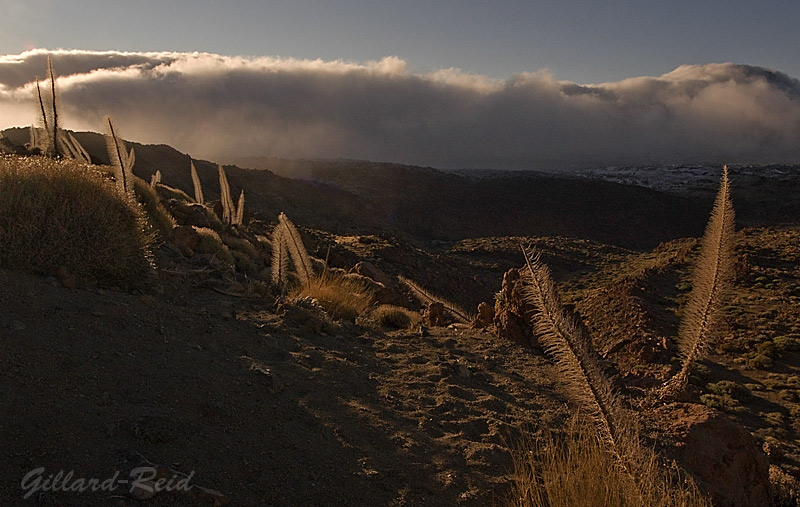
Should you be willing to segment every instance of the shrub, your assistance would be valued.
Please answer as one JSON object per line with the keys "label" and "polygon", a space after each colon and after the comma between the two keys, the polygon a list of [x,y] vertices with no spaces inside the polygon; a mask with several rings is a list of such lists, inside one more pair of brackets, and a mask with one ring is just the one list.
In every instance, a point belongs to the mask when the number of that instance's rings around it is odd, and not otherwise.
{"label": "shrub", "polygon": [[796,351],[800,350],[800,338],[793,336],[785,336],[779,336],[774,338],[773,341],[774,344],[777,349],[782,352],[789,351]]}
{"label": "shrub", "polygon": [[292,295],[293,299],[301,299],[307,297],[314,298],[332,318],[353,321],[359,316],[364,315],[372,304],[373,295],[361,281],[345,277],[340,274],[328,272],[322,275],[313,276],[301,285]]}
{"label": "shrub", "polygon": [[747,410],[741,405],[737,399],[727,394],[702,394],[700,398],[701,403],[709,407],[730,413],[741,413]]}
{"label": "shrub", "polygon": [[715,383],[710,383],[706,386],[711,393],[722,396],[726,395],[730,396],[739,401],[747,401],[752,400],[753,396],[746,386],[743,385],[736,382],[723,380]]}
{"label": "shrub", "polygon": [[214,255],[222,262],[229,265],[234,265],[235,261],[229,249],[222,241],[217,233],[212,229],[201,227],[195,227],[195,230],[198,232],[199,240],[195,250],[198,253],[202,253]]}
{"label": "shrub", "polygon": [[51,274],[62,266],[75,276],[125,288],[140,284],[149,267],[152,236],[146,233],[146,221],[141,208],[127,196],[117,190],[114,184],[93,167],[72,161],[59,161],[38,157],[2,157],[0,164],[0,266],[40,274]]}
{"label": "shrub", "polygon": [[399,329],[408,329],[417,326],[421,320],[421,316],[417,313],[402,307],[384,304],[379,306],[372,312],[372,316],[381,326]]}

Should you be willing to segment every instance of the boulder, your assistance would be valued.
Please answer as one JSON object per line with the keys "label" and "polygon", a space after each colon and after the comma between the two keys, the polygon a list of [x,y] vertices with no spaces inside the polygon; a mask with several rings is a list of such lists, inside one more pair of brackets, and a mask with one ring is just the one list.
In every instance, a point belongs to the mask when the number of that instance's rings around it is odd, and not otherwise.
{"label": "boulder", "polygon": [[729,419],[724,413],[699,404],[673,403],[659,408],[655,414],[664,435],[665,451],[693,476],[698,486],[710,495],[715,505],[736,506],[770,505],[769,459],[758,446],[750,433],[742,426]]}
{"label": "boulder", "polygon": [[204,227],[208,228],[211,227],[211,222],[207,214],[208,212],[204,206],[194,203],[185,203],[175,199],[171,199],[168,203],[167,208],[180,225],[189,226]]}
{"label": "boulder", "polygon": [[405,306],[407,303],[406,299],[397,291],[392,288],[385,285],[368,276],[354,272],[344,274],[345,278],[356,280],[361,283],[372,293],[374,302],[378,305],[382,305]]}
{"label": "boulder", "polygon": [[350,271],[365,276],[381,284],[387,288],[393,288],[394,284],[391,278],[384,272],[368,261],[359,261]]}

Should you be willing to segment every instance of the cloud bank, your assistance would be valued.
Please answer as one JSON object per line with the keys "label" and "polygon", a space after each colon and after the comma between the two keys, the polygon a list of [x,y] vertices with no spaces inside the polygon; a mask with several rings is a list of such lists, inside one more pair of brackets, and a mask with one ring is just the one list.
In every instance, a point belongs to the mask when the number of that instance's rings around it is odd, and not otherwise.
{"label": "cloud bank", "polygon": [[499,81],[453,69],[421,75],[409,71],[405,62],[396,57],[365,63],[275,58],[228,57],[204,53],[142,53],[34,50],[17,55],[0,56],[0,128],[28,125],[35,116],[33,79],[46,73],[46,56],[51,55],[58,78],[64,125],[73,130],[101,130],[103,115],[112,115],[126,137],[139,142],[168,144],[199,158],[260,155],[293,158],[350,158],[397,162],[448,168],[554,168],[585,165],[704,162],[800,162],[800,80],[763,68],[725,63],[680,67],[660,77],[639,77],[612,83],[584,85],[560,81],[547,72],[524,73]]}

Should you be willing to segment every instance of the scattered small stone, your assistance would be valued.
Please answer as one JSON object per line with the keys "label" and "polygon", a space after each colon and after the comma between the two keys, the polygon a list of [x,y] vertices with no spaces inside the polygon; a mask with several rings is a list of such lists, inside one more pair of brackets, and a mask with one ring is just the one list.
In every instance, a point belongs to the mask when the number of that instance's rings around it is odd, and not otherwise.
{"label": "scattered small stone", "polygon": [[76,287],[77,280],[75,276],[71,274],[67,268],[61,265],[56,272],[56,277],[58,281],[63,287],[72,289]]}
{"label": "scattered small stone", "polygon": [[20,331],[25,330],[27,326],[23,323],[21,321],[15,320],[11,322],[11,328],[16,331]]}
{"label": "scattered small stone", "polygon": [[134,484],[130,491],[130,496],[134,499],[138,501],[143,501],[148,500],[152,498],[156,495],[156,486],[154,481],[142,481],[144,482]]}
{"label": "scattered small stone", "polygon": [[157,306],[157,301],[153,296],[145,294],[145,295],[140,296],[140,300],[144,305],[152,308],[153,307]]}

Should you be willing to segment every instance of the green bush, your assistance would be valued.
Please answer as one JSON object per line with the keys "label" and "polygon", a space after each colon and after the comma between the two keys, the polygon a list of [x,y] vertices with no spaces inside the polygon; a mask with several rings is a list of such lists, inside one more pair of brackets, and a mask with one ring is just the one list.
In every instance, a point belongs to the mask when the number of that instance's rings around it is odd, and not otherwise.
{"label": "green bush", "polygon": [[51,275],[60,267],[66,268],[70,273],[82,279],[95,280],[100,283],[127,288],[140,284],[150,265],[150,247],[153,237],[146,232],[146,219],[140,206],[118,191],[114,184],[94,167],[71,161],[58,161],[41,157],[1,157],[0,163],[0,266],[38,274]]}

